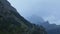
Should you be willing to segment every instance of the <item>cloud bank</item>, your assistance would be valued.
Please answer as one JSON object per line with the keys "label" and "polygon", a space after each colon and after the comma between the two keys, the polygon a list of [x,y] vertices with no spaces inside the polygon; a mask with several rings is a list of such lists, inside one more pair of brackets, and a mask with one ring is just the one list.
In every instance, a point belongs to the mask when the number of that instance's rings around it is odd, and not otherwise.
{"label": "cloud bank", "polygon": [[42,17],[43,18],[45,19],[43,20],[47,20],[51,23],[53,23],[60,24],[60,0],[9,0],[7,1],[11,2],[12,6],[14,6],[20,14],[26,18],[31,15],[35,14]]}

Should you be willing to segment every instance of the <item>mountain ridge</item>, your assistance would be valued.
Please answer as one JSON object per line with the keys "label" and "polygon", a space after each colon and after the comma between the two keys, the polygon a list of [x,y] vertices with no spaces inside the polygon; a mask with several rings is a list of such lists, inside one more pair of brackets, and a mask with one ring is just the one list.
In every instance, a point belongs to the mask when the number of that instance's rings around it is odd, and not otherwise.
{"label": "mountain ridge", "polygon": [[[35,15],[34,16],[30,16],[33,17],[33,18],[27,19],[33,23],[33,22],[36,22],[34,24],[41,26],[42,25],[46,30],[48,32],[48,34],[58,34],[59,33],[60,34],[59,32],[60,32],[60,29],[59,29],[60,28],[60,25],[56,25],[56,24],[50,24],[49,21],[45,21],[42,23],[41,22],[38,23],[37,20],[34,19],[38,19],[39,20],[39,18],[37,18],[37,17],[39,17],[38,15],[36,18],[34,18]],[[56,31],[56,30],[58,30]],[[58,31],[58,32],[57,32]],[[55,33],[54,32],[55,32]]]}
{"label": "mountain ridge", "polygon": [[19,14],[15,8],[11,6],[11,4],[6,0],[0,0],[0,34],[38,34],[36,33],[41,34],[43,34],[44,31],[44,34],[48,34],[47,33],[44,28],[43,26],[42,29],[39,25],[37,28],[37,25],[32,24],[27,20]]}

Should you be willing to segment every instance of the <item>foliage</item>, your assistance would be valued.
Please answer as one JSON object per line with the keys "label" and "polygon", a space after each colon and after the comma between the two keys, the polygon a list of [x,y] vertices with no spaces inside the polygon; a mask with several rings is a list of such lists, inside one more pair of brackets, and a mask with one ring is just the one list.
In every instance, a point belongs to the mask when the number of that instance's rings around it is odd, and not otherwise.
{"label": "foliage", "polygon": [[[1,5],[0,5],[1,8],[0,9],[1,11],[0,11],[0,34],[46,34],[46,32],[45,29],[43,27],[41,27],[34,24],[32,24],[25,19],[21,15],[18,14],[18,12],[16,11],[16,9],[11,6],[9,6],[10,4],[9,2],[7,2],[7,0],[2,0],[0,2]],[[5,4],[3,3],[3,1],[5,2]],[[9,7],[8,10],[7,7]],[[6,3],[7,3],[7,4]],[[6,4],[6,5],[5,4]],[[1,6],[2,6],[2,7]]]}

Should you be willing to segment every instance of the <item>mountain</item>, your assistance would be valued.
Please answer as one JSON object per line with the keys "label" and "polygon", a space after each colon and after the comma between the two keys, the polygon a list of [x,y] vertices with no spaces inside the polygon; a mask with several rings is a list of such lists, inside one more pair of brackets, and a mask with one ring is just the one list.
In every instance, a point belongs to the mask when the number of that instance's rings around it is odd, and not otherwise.
{"label": "mountain", "polygon": [[37,24],[41,25],[40,24],[45,22],[44,19],[36,15],[33,15],[27,19],[32,23]]}
{"label": "mountain", "polygon": [[41,24],[45,29],[46,27],[46,30],[49,30],[54,29],[58,27],[60,27],[60,26],[59,26],[55,24],[51,24],[47,21]]}
{"label": "mountain", "polygon": [[28,20],[33,23],[41,26],[41,25],[45,28],[48,33],[49,34],[60,34],[60,25],[52,24],[49,23],[49,21],[44,21],[41,17],[34,15],[32,17],[31,15],[31,19],[29,16]]}
{"label": "mountain", "polygon": [[52,29],[48,31],[48,34],[60,34],[60,27],[54,29]]}
{"label": "mountain", "polygon": [[49,24],[49,22],[47,20],[46,22],[41,24],[46,30],[48,33],[49,34],[60,34],[60,25],[53,24]]}
{"label": "mountain", "polygon": [[43,26],[38,26],[34,24],[32,24],[27,20],[19,14],[15,8],[11,6],[11,4],[6,0],[0,0],[0,34],[47,34],[47,33],[44,28]]}

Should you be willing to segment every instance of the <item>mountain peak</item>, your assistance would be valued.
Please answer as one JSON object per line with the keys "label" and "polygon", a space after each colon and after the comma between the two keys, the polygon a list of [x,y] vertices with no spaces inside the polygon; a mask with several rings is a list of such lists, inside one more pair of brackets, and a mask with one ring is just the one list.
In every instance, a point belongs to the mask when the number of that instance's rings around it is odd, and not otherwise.
{"label": "mountain peak", "polygon": [[35,15],[33,15],[29,17],[28,20],[33,23],[36,24],[44,23],[44,21],[42,17]]}

